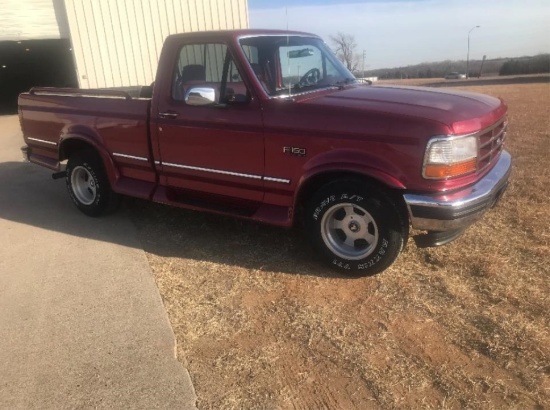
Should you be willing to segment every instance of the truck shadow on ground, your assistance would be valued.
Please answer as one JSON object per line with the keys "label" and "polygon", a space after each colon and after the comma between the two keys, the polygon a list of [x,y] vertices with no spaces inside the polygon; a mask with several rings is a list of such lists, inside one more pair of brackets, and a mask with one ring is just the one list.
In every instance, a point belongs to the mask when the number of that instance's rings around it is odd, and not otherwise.
{"label": "truck shadow on ground", "polygon": [[[128,230],[124,225],[133,229],[130,223],[119,215],[113,215],[99,219],[86,217],[77,210],[68,197],[64,181],[52,181],[51,172],[36,165],[22,162],[6,162],[0,163],[0,218],[22,224],[33,226],[37,228],[89,239],[116,243],[131,247],[140,247],[135,235],[128,235]],[[9,229],[17,229],[17,225],[12,225]],[[9,236],[9,231],[1,233]],[[31,249],[28,255],[32,255]]]}
{"label": "truck shadow on ground", "polygon": [[143,248],[146,252],[163,257],[172,257],[216,263],[227,267],[236,266],[248,269],[335,278],[338,274],[321,264],[318,257],[309,247],[302,232],[297,229],[289,230],[233,218],[185,210],[124,197],[120,209],[113,214],[98,218],[90,218],[79,212],[69,199],[64,180],[52,181],[51,172],[33,164],[22,162],[0,162],[0,218],[39,228],[94,240],[115,243],[130,247]]}
{"label": "truck shadow on ground", "polygon": [[310,247],[301,229],[284,229],[241,219],[186,210],[128,198],[125,203],[127,212],[137,228],[139,237],[145,251],[156,255],[169,257],[178,256],[184,258],[215,263],[228,266],[238,266],[246,269],[324,277],[341,277],[335,272],[319,262],[319,257]]}

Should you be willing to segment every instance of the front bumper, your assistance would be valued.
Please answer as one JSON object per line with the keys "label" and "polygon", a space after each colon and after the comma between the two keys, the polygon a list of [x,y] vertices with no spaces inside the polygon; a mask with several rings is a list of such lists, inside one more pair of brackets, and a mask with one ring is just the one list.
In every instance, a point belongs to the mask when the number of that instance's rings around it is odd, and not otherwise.
{"label": "front bumper", "polygon": [[511,170],[511,156],[505,149],[501,154],[499,160],[489,173],[473,186],[449,193],[441,193],[425,195],[409,194],[404,195],[412,225],[415,229],[439,232],[452,231],[458,232],[465,229],[479,218],[498,201],[508,185],[508,181]]}

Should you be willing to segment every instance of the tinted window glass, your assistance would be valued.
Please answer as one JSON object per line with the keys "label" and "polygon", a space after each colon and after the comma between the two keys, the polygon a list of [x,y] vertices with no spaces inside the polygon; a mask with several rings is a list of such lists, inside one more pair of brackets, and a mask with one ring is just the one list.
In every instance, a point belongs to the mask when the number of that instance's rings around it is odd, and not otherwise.
{"label": "tinted window glass", "polygon": [[355,81],[355,77],[345,68],[320,38],[300,36],[274,36],[247,37],[240,40],[241,47],[259,81],[269,95],[276,96],[303,92]]}
{"label": "tinted window glass", "polygon": [[[172,83],[172,96],[175,100],[184,101],[187,92],[192,88],[202,87],[213,88],[216,93],[216,101],[223,102],[238,100],[243,102],[247,97],[248,93],[237,68],[225,44],[191,44],[182,46],[177,60]],[[224,69],[228,71],[224,79]]]}

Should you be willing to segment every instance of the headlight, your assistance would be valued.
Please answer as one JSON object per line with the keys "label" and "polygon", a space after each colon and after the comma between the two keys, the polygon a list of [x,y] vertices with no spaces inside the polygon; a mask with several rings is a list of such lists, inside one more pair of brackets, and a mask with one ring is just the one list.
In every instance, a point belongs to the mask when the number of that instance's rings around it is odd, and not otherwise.
{"label": "headlight", "polygon": [[450,137],[436,137],[429,141],[424,158],[423,177],[429,179],[446,179],[475,172],[477,168],[478,144],[476,136],[454,138]]}

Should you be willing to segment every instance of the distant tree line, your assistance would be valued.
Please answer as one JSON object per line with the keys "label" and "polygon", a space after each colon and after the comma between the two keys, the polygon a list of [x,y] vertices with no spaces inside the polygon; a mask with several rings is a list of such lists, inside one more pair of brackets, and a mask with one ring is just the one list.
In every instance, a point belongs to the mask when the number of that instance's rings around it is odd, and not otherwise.
{"label": "distant tree line", "polygon": [[[367,77],[375,76],[381,79],[427,78],[442,78],[448,73],[453,72],[466,73],[466,61],[462,60],[456,61],[446,60],[438,62],[429,62],[403,67],[388,68],[372,70],[367,71]],[[483,69],[483,73],[497,75],[502,64],[505,60],[499,59],[497,60],[487,60],[483,62],[483,68],[482,67],[482,60],[470,60],[469,65],[470,77],[476,77],[480,75],[480,71]]]}
{"label": "distant tree line", "polygon": [[550,73],[550,54],[540,54],[532,57],[487,59],[479,60],[470,60],[468,64],[465,60],[453,61],[449,60],[438,62],[427,62],[411,66],[390,68],[362,71],[361,56],[356,53],[357,44],[354,35],[339,32],[335,35],[329,37],[336,55],[356,77],[376,77],[383,79],[428,78],[442,78],[450,72],[466,73],[468,65],[469,77],[504,75]]}
{"label": "distant tree line", "polygon": [[503,63],[499,71],[499,75],[533,74],[540,73],[550,73],[550,54],[541,54],[532,57],[512,59]]}
{"label": "distant tree line", "polygon": [[[541,54],[533,57],[525,57],[512,59],[508,58],[488,59],[484,61],[480,60],[470,60],[469,65],[469,77],[497,75],[532,74],[539,73],[550,73],[550,54]],[[427,78],[442,78],[448,73],[453,72],[466,73],[466,60],[453,61],[447,60],[439,62],[428,62],[410,66],[369,70],[365,73],[367,77],[377,77],[381,79]]]}

